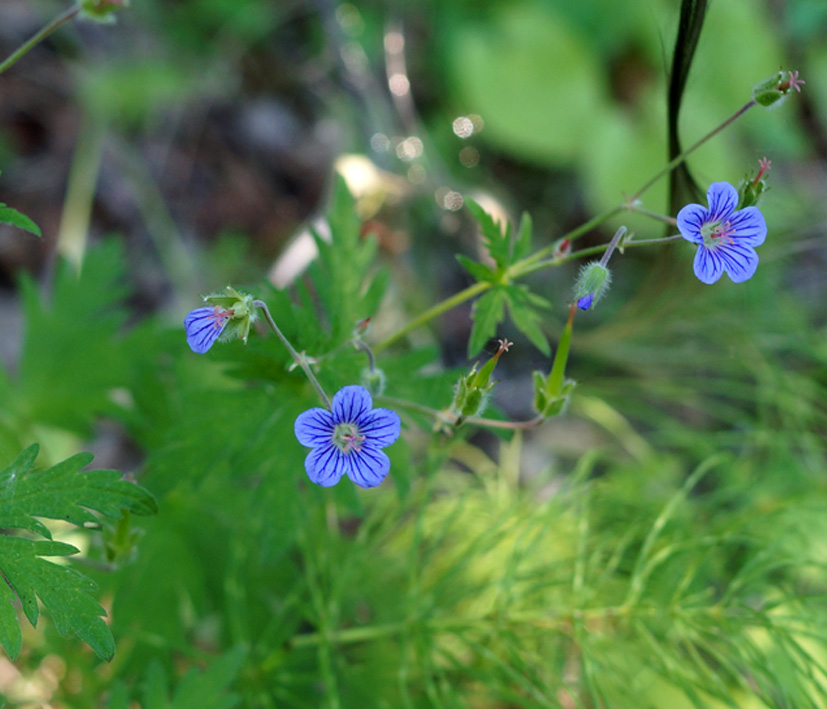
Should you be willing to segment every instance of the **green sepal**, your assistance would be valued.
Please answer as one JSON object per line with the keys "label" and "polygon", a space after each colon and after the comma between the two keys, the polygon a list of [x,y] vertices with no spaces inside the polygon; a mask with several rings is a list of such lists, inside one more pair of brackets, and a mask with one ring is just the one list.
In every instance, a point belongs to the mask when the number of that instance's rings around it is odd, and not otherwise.
{"label": "green sepal", "polygon": [[566,379],[560,388],[558,394],[550,396],[548,392],[548,381],[546,376],[542,372],[533,371],[533,380],[535,393],[534,406],[538,413],[544,418],[550,418],[562,414],[568,406],[573,391],[577,384],[574,380]]}
{"label": "green sepal", "polygon": [[768,107],[784,100],[790,92],[789,87],[783,91],[780,87],[790,79],[790,72],[782,70],[755,86],[753,90],[753,98],[761,106]]}

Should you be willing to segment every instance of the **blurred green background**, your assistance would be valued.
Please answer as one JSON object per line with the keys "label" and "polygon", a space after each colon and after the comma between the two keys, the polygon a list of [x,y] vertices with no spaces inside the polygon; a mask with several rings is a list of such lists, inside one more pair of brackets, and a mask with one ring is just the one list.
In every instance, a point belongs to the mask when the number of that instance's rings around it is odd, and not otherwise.
{"label": "blurred green background", "polygon": [[[0,78],[0,200],[32,217],[44,231],[41,241],[0,225],[0,351],[4,364],[0,452],[4,464],[35,439],[49,463],[82,449],[96,453],[96,464],[134,474],[162,505],[133,552],[107,572],[92,569],[118,641],[116,660],[103,667],[81,644],[56,637],[45,620],[25,637],[23,656],[0,675],[0,692],[11,706],[604,707],[825,707],[824,635],[827,385],[827,5],[819,0],[718,1],[710,5],[679,122],[687,146],[749,101],[752,86],[781,69],[798,69],[808,84],[781,107],[753,110],[688,161],[698,184],[740,180],[764,155],[772,160],[771,189],[761,207],[770,228],[757,274],[748,283],[704,286],[691,275],[692,248],[682,242],[614,257],[614,287],[598,309],[578,317],[568,375],[580,381],[569,414],[525,435],[439,437],[412,417],[392,454],[392,483],[359,495],[343,484],[329,495],[303,487],[303,454],[292,438],[292,419],[314,401],[272,341],[257,337],[200,360],[186,349],[180,321],[201,295],[227,283],[291,285],[305,269],[306,228],[328,210],[334,170],[345,175],[364,231],[378,238],[380,266],[392,276],[372,333],[376,341],[470,282],[453,255],[482,253],[476,226],[461,206],[467,197],[512,220],[528,210],[541,247],[632,193],[666,162],[666,89],[679,2],[461,0],[351,3],[253,0],[133,1],[113,25],[68,23]],[[384,359],[390,394],[447,407],[458,367],[465,367],[471,305],[466,303],[408,338]],[[531,418],[531,369],[548,370],[549,360],[506,324],[517,345],[497,368],[496,407],[513,418]],[[4,57],[67,4],[6,0],[0,6],[0,52]],[[577,265],[536,273],[527,281],[553,303],[543,331],[557,343]],[[335,344],[290,310],[290,299],[260,287],[303,349]],[[664,235],[663,225],[628,213],[582,239],[584,245],[604,243],[621,222],[645,239]],[[341,386],[359,367],[346,356],[325,383]],[[666,183],[659,183],[644,198],[648,210],[666,211]],[[711,460],[711,472],[680,494],[691,471]],[[72,540],[94,560],[97,542]]]}

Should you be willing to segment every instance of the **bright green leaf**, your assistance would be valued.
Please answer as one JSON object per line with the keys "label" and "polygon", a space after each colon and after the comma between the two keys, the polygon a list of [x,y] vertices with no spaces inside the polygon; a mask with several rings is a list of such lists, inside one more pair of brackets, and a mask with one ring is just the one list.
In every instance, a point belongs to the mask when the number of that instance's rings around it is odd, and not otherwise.
{"label": "bright green leaf", "polygon": [[[15,658],[20,651],[20,632],[11,603],[16,595],[26,616],[33,626],[39,619],[38,597],[49,613],[59,634],[77,636],[88,644],[100,658],[110,660],[114,653],[114,641],[110,629],[101,617],[105,612],[92,595],[96,589],[95,583],[69,566],[53,564],[42,557],[73,555],[79,550],[61,542],[35,540],[12,536],[0,536],[0,572],[7,583],[0,598],[0,642],[10,657]],[[98,523],[93,511],[112,517],[118,517],[124,509],[140,515],[153,514],[157,508],[154,498],[140,486],[121,479],[119,472],[103,470],[80,471],[93,457],[89,454],[78,454],[46,470],[33,470],[38,450],[36,443],[25,450],[0,473],[0,527],[22,529],[50,538],[50,531],[34,516],[66,520],[79,526]]]}
{"label": "bright green leaf", "polygon": [[27,231],[39,237],[43,236],[42,235],[40,228],[28,217],[0,202],[0,223],[5,223]]}
{"label": "bright green leaf", "polygon": [[496,274],[489,268],[483,264],[475,261],[466,256],[460,254],[455,256],[463,268],[478,281],[494,282],[496,278]]}
{"label": "bright green leaf", "polygon": [[504,309],[507,297],[504,289],[496,288],[486,293],[475,302],[472,314],[474,322],[468,348],[468,356],[473,357],[479,352],[488,340],[496,334],[496,327],[504,319]]}

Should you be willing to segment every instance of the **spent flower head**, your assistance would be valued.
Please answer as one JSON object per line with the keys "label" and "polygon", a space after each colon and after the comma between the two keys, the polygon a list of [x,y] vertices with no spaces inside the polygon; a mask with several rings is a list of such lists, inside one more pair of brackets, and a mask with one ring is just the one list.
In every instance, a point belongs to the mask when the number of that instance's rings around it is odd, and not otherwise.
{"label": "spent flower head", "polygon": [[768,230],[763,216],[757,207],[751,206],[736,210],[739,200],[738,191],[728,182],[711,183],[707,193],[708,207],[697,204],[689,204],[682,208],[677,216],[677,226],[683,238],[698,245],[694,263],[694,273],[703,283],[714,284],[725,271],[732,281],[738,283],[748,280],[755,272],[759,260],[754,248],[764,242]]}
{"label": "spent flower head", "polygon": [[390,469],[390,459],[381,449],[394,443],[400,434],[400,418],[394,411],[382,408],[373,409],[371,395],[363,386],[351,385],[343,388],[332,398],[331,410],[314,408],[304,412],[297,417],[295,424],[295,434],[300,444],[312,448],[305,461],[306,471],[312,482],[325,487],[333,486],[345,475],[362,488],[375,487],[383,481]]}
{"label": "spent flower head", "polygon": [[807,84],[804,80],[799,78],[799,72],[782,70],[755,86],[753,90],[753,97],[756,102],[761,105],[767,107],[774,105],[780,105],[787,96],[793,91],[800,93],[802,85]]}
{"label": "spent flower head", "polygon": [[207,352],[218,339],[227,340],[237,337],[246,343],[252,322],[257,318],[256,309],[253,303],[253,296],[242,293],[228,286],[225,293],[206,296],[203,300],[209,305],[191,311],[185,318],[184,323],[188,343],[193,351],[200,354]]}
{"label": "spent flower head", "polygon": [[739,182],[737,188],[739,195],[738,210],[742,209],[749,206],[757,206],[763,197],[763,194],[769,189],[768,184],[769,171],[771,167],[771,161],[765,157],[759,161],[759,168],[754,176],[749,174]]}

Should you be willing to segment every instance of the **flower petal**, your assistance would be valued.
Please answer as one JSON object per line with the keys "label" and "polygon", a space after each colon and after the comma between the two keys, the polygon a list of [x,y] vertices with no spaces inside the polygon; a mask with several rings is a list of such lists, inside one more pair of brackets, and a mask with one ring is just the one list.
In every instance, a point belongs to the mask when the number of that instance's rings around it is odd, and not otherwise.
{"label": "flower petal", "polygon": [[364,446],[360,451],[344,456],[347,466],[346,471],[349,478],[360,487],[367,488],[378,486],[388,474],[390,467],[390,460],[384,452],[370,446]]}
{"label": "flower petal", "polygon": [[345,462],[346,456],[332,443],[324,447],[316,448],[309,453],[305,460],[306,471],[312,482],[324,487],[329,487],[338,483],[345,471]]}
{"label": "flower petal", "polygon": [[699,246],[694,261],[694,271],[699,280],[707,284],[715,283],[721,276],[724,270],[723,262],[719,256],[721,250],[713,251],[703,246]]}
{"label": "flower petal", "polygon": [[294,428],[296,437],[301,444],[308,447],[323,447],[331,442],[334,426],[332,414],[325,409],[317,407],[301,413],[296,419]]}
{"label": "flower petal", "polygon": [[336,424],[341,423],[355,423],[359,417],[369,412],[372,407],[372,400],[369,391],[361,386],[351,385],[342,388],[334,396],[332,402],[332,410],[333,420]]}
{"label": "flower petal", "polygon": [[380,408],[373,410],[362,416],[358,422],[359,435],[365,435],[365,445],[377,448],[383,448],[392,444],[397,440],[400,434],[400,419],[397,413],[389,409]]}
{"label": "flower petal", "polygon": [[715,182],[710,185],[707,192],[707,198],[709,206],[709,212],[708,221],[714,222],[719,221],[725,221],[734,211],[738,203],[738,192],[729,182]]}
{"label": "flower petal", "polygon": [[730,227],[735,231],[729,236],[739,244],[753,247],[761,245],[765,240],[767,232],[767,226],[764,218],[758,207],[750,206],[736,212],[730,219]]}
{"label": "flower petal", "polygon": [[187,337],[187,341],[193,352],[201,354],[208,351],[222,333],[227,322],[227,318],[222,322],[216,317],[215,309],[211,307],[203,307],[191,311],[185,318],[184,323]]}
{"label": "flower petal", "polygon": [[703,244],[703,239],[701,232],[701,228],[708,220],[708,210],[699,204],[690,204],[683,207],[679,212],[677,216],[677,226],[683,238],[694,243]]}
{"label": "flower petal", "polygon": [[756,270],[759,260],[758,256],[751,246],[736,244],[731,244],[725,248],[721,248],[718,252],[722,260],[724,269],[727,273],[733,282],[738,283],[744,282],[753,276]]}

